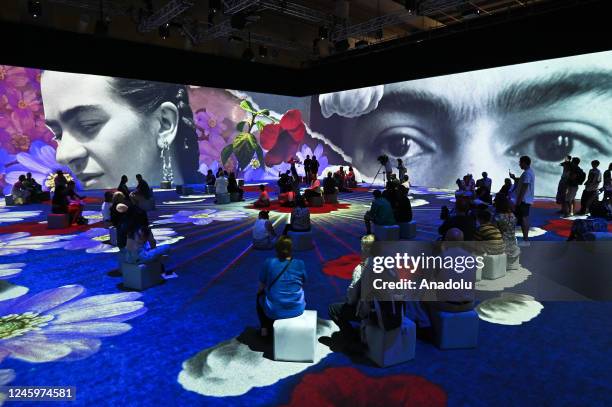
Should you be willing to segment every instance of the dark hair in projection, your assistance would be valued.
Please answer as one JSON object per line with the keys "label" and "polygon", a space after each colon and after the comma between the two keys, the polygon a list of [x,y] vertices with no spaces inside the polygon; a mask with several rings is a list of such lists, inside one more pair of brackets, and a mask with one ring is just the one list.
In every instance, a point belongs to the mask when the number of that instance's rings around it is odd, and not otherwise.
{"label": "dark hair in projection", "polygon": [[198,172],[199,164],[199,148],[198,141],[186,86],[182,85],[134,79],[113,78],[111,85],[114,91],[134,109],[143,114],[150,114],[158,108],[163,102],[170,102],[176,104],[179,114],[179,120],[176,138],[171,149],[173,155],[178,166],[184,182],[197,182],[200,177]]}

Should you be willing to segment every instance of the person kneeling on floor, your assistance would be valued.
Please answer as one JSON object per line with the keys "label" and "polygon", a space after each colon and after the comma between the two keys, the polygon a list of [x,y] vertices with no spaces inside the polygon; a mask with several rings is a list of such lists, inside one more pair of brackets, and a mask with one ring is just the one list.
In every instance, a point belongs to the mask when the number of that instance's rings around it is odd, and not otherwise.
{"label": "person kneeling on floor", "polygon": [[260,194],[257,201],[254,202],[254,206],[257,207],[269,207],[271,203],[270,202],[269,195],[264,184],[259,185],[260,193]]}
{"label": "person kneeling on floor", "polygon": [[259,287],[257,292],[256,309],[261,327],[261,336],[267,337],[272,329],[274,320],[292,318],[302,315],[306,306],[303,289],[306,279],[305,263],[301,260],[292,258],[292,242],[289,237],[281,236],[275,246],[277,257],[266,259],[263,267],[259,274]]}

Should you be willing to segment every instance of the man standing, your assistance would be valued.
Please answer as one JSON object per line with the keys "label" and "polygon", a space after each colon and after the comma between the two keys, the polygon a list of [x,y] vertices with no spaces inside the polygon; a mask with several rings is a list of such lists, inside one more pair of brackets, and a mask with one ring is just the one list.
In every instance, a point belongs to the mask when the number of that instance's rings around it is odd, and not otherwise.
{"label": "man standing", "polygon": [[590,212],[589,208],[596,198],[597,196],[597,191],[602,179],[602,175],[600,170],[598,168],[600,164],[599,160],[594,160],[591,162],[592,168],[588,173],[588,177],[585,183],[585,187],[581,199],[581,208],[579,214],[584,215],[588,212]]}
{"label": "man standing", "polygon": [[310,165],[310,171],[316,176],[318,176],[319,165],[320,165],[315,155],[313,155]]}
{"label": "man standing", "polygon": [[586,175],[579,165],[581,160],[577,157],[572,157],[571,163],[568,174],[567,184],[567,188],[563,210],[563,217],[574,216],[574,203],[578,188],[584,182]]}
{"label": "man standing", "polygon": [[531,160],[529,156],[522,156],[519,160],[520,167],[523,171],[523,172],[518,180],[513,173],[509,175],[516,183],[516,188],[515,213],[521,225],[523,236],[523,240],[528,243],[529,239],[529,230],[530,226],[529,221],[529,216],[530,208],[534,200],[535,180],[535,175],[530,166],[531,164]]}
{"label": "man standing", "polygon": [[391,176],[393,172],[393,170],[391,162],[389,158],[386,159],[385,165],[386,181],[391,181]]}
{"label": "man standing", "polygon": [[151,189],[148,184],[143,178],[141,174],[137,174],[136,177],[137,183],[136,192],[140,195],[146,200],[150,199],[152,195],[152,193]]}
{"label": "man standing", "polygon": [[307,155],[306,158],[303,163],[305,174],[305,178],[306,180],[310,179],[310,176],[312,164],[312,160],[311,160],[309,155]]}

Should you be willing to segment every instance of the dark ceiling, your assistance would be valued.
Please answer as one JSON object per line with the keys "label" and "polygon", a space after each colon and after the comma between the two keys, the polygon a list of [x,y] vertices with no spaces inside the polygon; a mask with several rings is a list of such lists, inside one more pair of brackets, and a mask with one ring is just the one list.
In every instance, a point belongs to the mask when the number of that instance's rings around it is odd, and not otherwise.
{"label": "dark ceiling", "polygon": [[[383,40],[361,47],[341,51],[332,49],[328,57],[312,52],[312,38],[318,36],[318,25],[285,15],[283,11],[265,10],[256,12],[261,18],[235,35],[268,35],[268,57],[248,62],[241,58],[245,45],[222,37],[196,46],[179,34],[186,20],[196,18],[199,9],[205,16],[209,11],[208,1],[193,1],[194,5],[172,20],[170,37],[163,41],[157,29],[140,32],[137,27],[171,1],[152,2],[152,14],[142,14],[143,1],[103,1],[105,13],[112,16],[107,33],[94,33],[99,1],[48,0],[41,2],[41,14],[36,18],[32,17],[27,1],[2,0],[0,11],[0,63],[60,70],[139,78],[300,96],[370,85],[590,52],[612,49],[608,17],[609,0],[497,1],[461,1],[469,6],[438,11],[435,17],[414,16],[409,18],[434,20],[443,25],[433,29],[414,28],[407,23],[385,26]],[[374,14],[363,5],[378,3],[374,0],[350,1],[350,27],[377,17],[378,9]],[[283,50],[272,45],[281,41],[303,41],[309,40],[311,50],[302,54]],[[299,2],[310,10],[329,8],[333,1],[316,0]],[[380,15],[390,14],[383,6],[406,11],[405,7],[394,2],[380,0]],[[213,19],[214,27],[222,26],[231,16],[218,12]],[[422,5],[451,3],[451,0],[431,0],[422,3],[418,13],[430,13]],[[329,26],[328,38],[347,34]],[[256,1],[225,1],[226,6],[239,3],[263,3]],[[89,22],[78,27],[83,15],[89,15]],[[131,17],[118,13],[129,8]],[[357,36],[348,36],[352,43]],[[293,7],[299,3],[285,2]],[[475,15],[472,10],[483,10]],[[499,5],[493,13],[494,3]],[[254,54],[259,50],[253,45]]]}
{"label": "dark ceiling", "polygon": [[[67,31],[93,34],[97,32],[113,38],[233,58],[254,58],[261,62],[290,67],[302,67],[331,55],[338,55],[357,48],[361,49],[424,33],[468,24],[475,19],[521,12],[546,0],[336,0],[84,0],[2,0],[1,20],[38,25]],[[548,0],[551,5],[559,1]]]}

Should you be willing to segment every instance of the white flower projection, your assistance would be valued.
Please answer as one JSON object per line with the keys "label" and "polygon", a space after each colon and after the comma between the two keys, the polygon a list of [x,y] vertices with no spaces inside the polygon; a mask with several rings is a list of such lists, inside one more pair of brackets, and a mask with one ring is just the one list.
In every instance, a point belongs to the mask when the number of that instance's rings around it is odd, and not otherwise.
{"label": "white flower projection", "polygon": [[328,118],[335,114],[342,117],[353,118],[369,113],[375,110],[383,96],[384,92],[384,85],[375,86],[362,88],[319,95],[319,102],[321,106],[321,112],[323,117]]}

